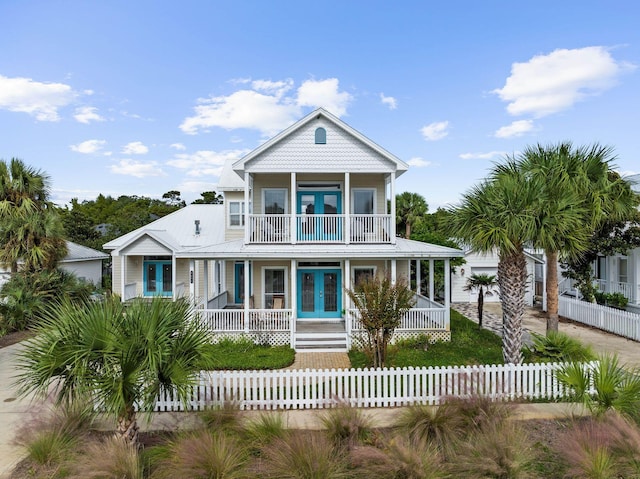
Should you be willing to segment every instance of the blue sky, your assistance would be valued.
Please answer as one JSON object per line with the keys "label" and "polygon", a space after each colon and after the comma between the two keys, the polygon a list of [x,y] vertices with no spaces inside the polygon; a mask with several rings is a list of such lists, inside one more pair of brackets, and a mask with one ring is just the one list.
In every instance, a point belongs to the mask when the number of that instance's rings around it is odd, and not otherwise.
{"label": "blue sky", "polygon": [[485,176],[494,162],[531,144],[570,140],[579,145],[598,142],[615,147],[619,172],[640,173],[640,5],[635,1],[375,1],[145,1],[32,1],[2,0],[0,10],[0,159],[18,157],[52,176],[53,198],[61,205],[73,198],[94,199],[98,194],[160,196],[176,188],[188,202],[215,188],[222,163],[228,158],[238,158],[318,106],[323,106],[413,167],[399,179],[398,191],[414,191],[424,195],[431,209],[459,201],[462,193]]}

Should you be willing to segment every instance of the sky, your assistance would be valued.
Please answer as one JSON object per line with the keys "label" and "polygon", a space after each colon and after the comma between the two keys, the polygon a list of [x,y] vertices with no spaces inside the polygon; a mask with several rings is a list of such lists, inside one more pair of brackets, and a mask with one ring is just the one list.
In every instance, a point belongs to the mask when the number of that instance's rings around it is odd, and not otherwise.
{"label": "sky", "polygon": [[325,108],[412,167],[398,179],[397,192],[410,191],[423,195],[431,210],[460,202],[463,193],[484,178],[495,163],[532,145],[571,141],[578,146],[599,143],[615,148],[615,168],[623,174],[640,173],[640,2],[611,0],[463,1],[296,0],[166,1],[159,0],[59,1],[0,0],[0,159],[18,158],[51,176],[52,199],[62,207],[72,199],[93,200],[98,194],[161,197],[166,191],[179,190],[187,203],[216,188],[223,162],[239,158],[319,106]]}

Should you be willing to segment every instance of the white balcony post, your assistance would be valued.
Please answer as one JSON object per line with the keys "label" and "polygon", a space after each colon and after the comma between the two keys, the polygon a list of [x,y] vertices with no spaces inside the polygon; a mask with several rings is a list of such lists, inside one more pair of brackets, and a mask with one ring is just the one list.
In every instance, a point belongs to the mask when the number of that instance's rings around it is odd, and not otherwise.
{"label": "white balcony post", "polygon": [[351,227],[350,210],[350,173],[345,171],[344,178],[344,216],[345,220],[344,227],[344,240],[346,244],[350,244],[350,231]]}
{"label": "white balcony post", "polygon": [[190,258],[189,263],[189,289],[190,301],[195,305],[195,289],[196,275],[195,260]]}
{"label": "white balcony post", "polygon": [[420,284],[421,282],[421,260],[417,258],[416,263],[416,292],[419,296],[421,292]]}
{"label": "white balcony post", "polygon": [[289,208],[290,214],[290,240],[291,244],[295,244],[297,239],[298,233],[296,227],[297,223],[297,219],[296,212],[297,212],[296,191],[297,176],[295,172],[291,172],[290,197],[290,204]]}
{"label": "white balcony post", "polygon": [[351,289],[350,264],[350,259],[346,258],[344,262],[344,301],[343,303],[345,312],[344,316],[345,324],[345,330],[347,337],[347,349],[350,349],[351,345],[351,322],[350,317],[351,303],[349,295],[346,293],[347,289]]}
{"label": "white balcony post", "polygon": [[244,243],[248,245],[250,238],[250,230],[249,213],[250,191],[250,175],[245,169],[244,176],[244,215],[243,213],[244,221]]}
{"label": "white balcony post", "polygon": [[208,270],[209,260],[205,259],[203,265],[204,285],[204,305],[203,309],[208,309],[209,286],[209,268]]}
{"label": "white balcony post", "polygon": [[396,284],[397,274],[397,261],[395,258],[391,260],[391,284],[394,285]]}
{"label": "white balcony post", "polygon": [[290,271],[291,285],[291,292],[290,294],[291,298],[290,302],[291,312],[291,333],[290,344],[292,348],[295,348],[295,335],[296,331],[297,309],[297,262],[295,259],[291,259],[291,267]]}
{"label": "white balcony post", "polygon": [[244,263],[244,319],[245,333],[249,334],[249,321],[250,299],[251,294],[250,289],[250,264],[249,260],[245,260]]}
{"label": "white balcony post", "polygon": [[177,298],[177,284],[176,280],[177,272],[177,262],[176,258],[174,253],[174,255],[172,255],[172,298],[174,302]]}
{"label": "white balcony post", "polygon": [[444,300],[445,314],[445,322],[448,330],[449,329],[450,319],[450,302],[451,284],[451,280],[450,259],[446,258],[444,261],[444,292],[445,296]]}
{"label": "white balcony post", "polygon": [[434,300],[434,261],[433,259],[429,259],[429,298],[432,303]]}
{"label": "white balcony post", "polygon": [[394,172],[389,175],[390,181],[390,196],[391,210],[390,214],[391,216],[390,220],[391,242],[392,244],[396,244],[396,202],[395,183],[395,179],[396,173]]}

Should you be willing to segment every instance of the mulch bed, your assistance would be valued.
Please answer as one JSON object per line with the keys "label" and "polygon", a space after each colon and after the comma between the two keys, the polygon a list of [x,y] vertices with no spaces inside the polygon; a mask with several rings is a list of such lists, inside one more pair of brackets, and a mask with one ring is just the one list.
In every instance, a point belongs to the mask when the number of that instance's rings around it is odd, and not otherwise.
{"label": "mulch bed", "polygon": [[12,345],[29,338],[33,337],[33,332],[29,331],[18,331],[16,332],[12,332],[0,337],[0,348]]}

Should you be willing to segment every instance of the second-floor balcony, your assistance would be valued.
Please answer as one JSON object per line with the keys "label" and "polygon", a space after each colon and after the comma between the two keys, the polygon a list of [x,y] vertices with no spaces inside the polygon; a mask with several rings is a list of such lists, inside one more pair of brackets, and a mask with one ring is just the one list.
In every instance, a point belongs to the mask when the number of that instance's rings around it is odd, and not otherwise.
{"label": "second-floor balcony", "polygon": [[248,243],[260,244],[327,243],[391,243],[391,215],[385,214],[355,214],[351,215],[337,214],[248,214]]}

